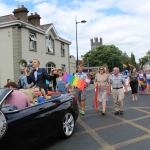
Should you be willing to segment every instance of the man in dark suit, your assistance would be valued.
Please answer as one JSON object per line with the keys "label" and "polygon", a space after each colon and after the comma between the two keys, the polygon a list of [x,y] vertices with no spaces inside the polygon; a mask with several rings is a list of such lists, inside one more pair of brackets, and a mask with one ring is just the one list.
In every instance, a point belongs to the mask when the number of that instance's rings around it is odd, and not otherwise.
{"label": "man in dark suit", "polygon": [[32,62],[33,67],[32,65],[33,70],[30,74],[28,78],[28,84],[31,84],[33,81],[34,85],[35,85],[40,87],[44,89],[47,94],[47,91],[46,80],[50,81],[55,78],[57,77],[56,72],[53,70],[57,70],[54,68],[52,71],[55,73],[52,75],[50,75],[47,73],[45,68],[39,68],[40,62],[38,60],[34,59]]}

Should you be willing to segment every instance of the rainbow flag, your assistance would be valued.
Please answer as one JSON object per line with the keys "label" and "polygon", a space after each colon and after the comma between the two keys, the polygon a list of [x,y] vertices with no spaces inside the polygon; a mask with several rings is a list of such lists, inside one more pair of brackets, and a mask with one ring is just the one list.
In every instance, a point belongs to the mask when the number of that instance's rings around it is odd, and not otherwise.
{"label": "rainbow flag", "polygon": [[94,109],[98,109],[98,84],[96,87],[94,98],[94,102],[93,107]]}
{"label": "rainbow flag", "polygon": [[[74,75],[68,74],[66,71],[63,75],[63,81],[66,82],[67,82],[80,89],[80,91],[81,89],[82,91],[87,84],[85,83],[87,82],[79,78],[72,76]],[[86,79],[86,80],[90,81],[87,79]]]}
{"label": "rainbow flag", "polygon": [[123,68],[127,68],[127,65],[125,64],[123,64]]}
{"label": "rainbow flag", "polygon": [[85,78],[86,83],[89,84],[91,80],[89,78]]}
{"label": "rainbow flag", "polygon": [[131,64],[127,64],[131,67],[135,67]]}

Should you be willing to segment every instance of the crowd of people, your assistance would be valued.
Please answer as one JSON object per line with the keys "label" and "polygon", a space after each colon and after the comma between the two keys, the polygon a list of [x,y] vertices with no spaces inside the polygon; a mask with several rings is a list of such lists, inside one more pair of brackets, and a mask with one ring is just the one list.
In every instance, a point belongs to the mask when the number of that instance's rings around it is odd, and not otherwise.
{"label": "crowd of people", "polygon": [[[130,87],[132,91],[132,99],[133,101],[138,99],[137,97],[138,89],[139,87],[139,94],[144,94],[144,90],[146,90],[146,94],[150,94],[150,71],[146,71],[140,70],[138,73],[135,68],[131,69],[130,73],[126,71],[121,73],[119,70],[119,68],[115,67],[112,72],[109,73],[104,67],[105,66],[100,66],[99,71],[96,75],[90,79],[94,80],[94,85],[96,89],[97,86],[98,92],[98,101],[102,103],[102,114],[105,115],[106,111],[106,102],[108,101],[108,97],[111,93],[114,102],[115,114],[116,115],[123,115],[123,105],[124,93],[128,94],[128,87]],[[49,74],[46,72],[45,68],[40,68],[40,62],[36,59],[35,58],[32,62],[32,69],[29,67],[23,70],[21,70],[21,74],[18,83],[18,85],[14,82],[11,81],[11,79],[7,79],[7,83],[4,87],[10,88],[14,91],[11,95],[5,102],[5,104],[11,104],[16,106],[20,109],[27,107],[31,105],[28,98],[25,94],[18,90],[16,89],[20,88],[26,90],[32,88],[34,89],[34,96],[36,103],[40,103],[44,102],[44,98],[42,94],[41,89],[42,89],[47,93],[48,91],[59,92],[62,94],[68,93],[68,89],[69,83],[64,82],[63,79],[63,73],[61,69],[59,69],[53,68]],[[71,91],[75,93],[75,97],[78,99],[80,107],[80,114],[85,115],[86,90],[86,87],[87,89],[89,83],[87,83],[82,91],[81,89],[80,89],[71,85]],[[83,72],[83,67],[79,65],[77,72],[78,73],[74,73],[74,76],[81,79],[86,81],[86,78],[90,78],[88,74]],[[21,97],[22,101],[18,101],[17,97]]]}
{"label": "crowd of people", "polygon": [[105,72],[105,69],[102,65],[99,69],[99,74],[98,72],[95,76],[95,82],[94,80],[95,88],[98,86],[98,99],[102,104],[102,114],[105,115],[106,107],[106,101],[108,101],[108,95],[111,94],[114,102],[115,112],[116,110],[115,115],[119,115],[119,114],[123,115],[123,107],[124,91],[127,95],[128,91],[128,89],[131,88],[132,96],[132,100],[134,101],[138,99],[137,96],[138,90],[139,92],[139,94],[144,94],[145,89],[146,90],[146,94],[150,94],[150,71],[143,70],[141,69],[138,71],[134,68],[131,69],[129,73],[128,70],[124,72],[119,72],[119,68],[115,67],[113,70],[113,72]]}
{"label": "crowd of people", "polygon": [[[27,90],[33,89],[34,101],[36,103],[40,103],[44,102],[45,98],[41,91],[43,90],[45,91],[43,92],[47,94],[48,90],[52,90],[52,88],[51,84],[53,83],[53,91],[55,92],[56,90],[63,94],[67,93],[67,88],[68,84],[62,81],[62,75],[63,77],[62,70],[60,69],[53,68],[49,74],[46,72],[45,68],[40,68],[40,63],[38,60],[34,59],[32,62],[32,69],[29,67],[23,70],[21,70],[21,74],[19,78],[18,84],[14,82],[13,83],[11,79],[7,79],[7,82],[5,86],[3,87],[8,88],[9,88],[13,91],[9,97],[7,98],[3,104],[3,106],[8,104],[15,105],[18,109],[22,109],[31,105],[30,101],[28,96],[21,91],[22,89]],[[21,102],[20,100],[21,98]]]}

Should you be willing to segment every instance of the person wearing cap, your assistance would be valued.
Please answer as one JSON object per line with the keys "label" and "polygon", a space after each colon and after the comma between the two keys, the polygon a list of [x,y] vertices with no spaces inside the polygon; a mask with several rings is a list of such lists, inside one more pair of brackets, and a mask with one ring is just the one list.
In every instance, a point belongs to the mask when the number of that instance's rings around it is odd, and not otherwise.
{"label": "person wearing cap", "polygon": [[123,75],[119,74],[119,69],[120,68],[116,67],[112,70],[114,70],[114,74],[111,75],[109,81],[109,87],[108,94],[110,94],[111,87],[112,85],[112,95],[114,102],[115,110],[115,112],[116,110],[115,115],[123,115],[123,105],[124,93],[123,86],[125,87],[125,91],[126,95],[128,92],[127,85],[126,87],[125,79]]}

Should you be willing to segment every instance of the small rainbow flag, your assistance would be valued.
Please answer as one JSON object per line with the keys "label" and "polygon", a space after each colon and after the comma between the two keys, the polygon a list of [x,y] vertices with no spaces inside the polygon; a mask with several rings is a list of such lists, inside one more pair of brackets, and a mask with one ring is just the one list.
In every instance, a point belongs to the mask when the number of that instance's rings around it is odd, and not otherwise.
{"label": "small rainbow flag", "polygon": [[91,80],[89,78],[85,78],[86,83],[89,84]]}
{"label": "small rainbow flag", "polygon": [[63,75],[63,81],[66,82],[67,82],[73,85],[81,90],[83,90],[86,85],[88,85],[85,83],[87,82],[79,78],[72,76],[74,75],[68,74],[66,71]]}
{"label": "small rainbow flag", "polygon": [[127,65],[125,64],[123,64],[123,68],[127,68]]}
{"label": "small rainbow flag", "polygon": [[133,65],[129,63],[128,65],[131,67],[135,67]]}
{"label": "small rainbow flag", "polygon": [[98,84],[96,87],[94,98],[94,103],[92,107],[95,109],[98,109]]}

